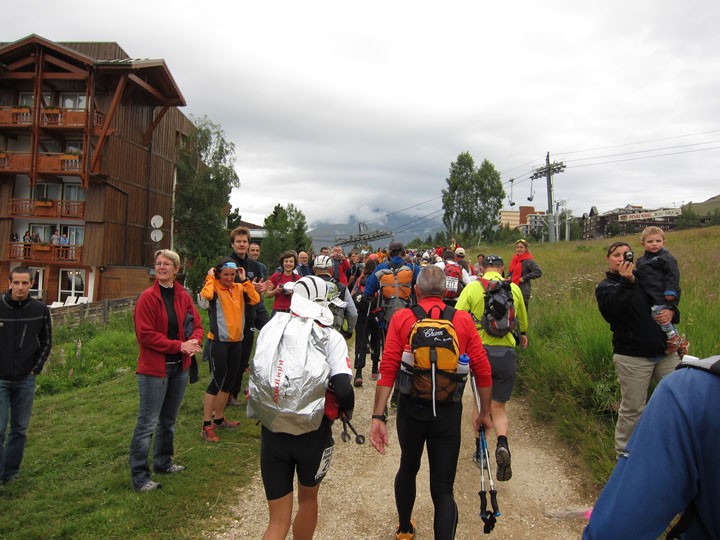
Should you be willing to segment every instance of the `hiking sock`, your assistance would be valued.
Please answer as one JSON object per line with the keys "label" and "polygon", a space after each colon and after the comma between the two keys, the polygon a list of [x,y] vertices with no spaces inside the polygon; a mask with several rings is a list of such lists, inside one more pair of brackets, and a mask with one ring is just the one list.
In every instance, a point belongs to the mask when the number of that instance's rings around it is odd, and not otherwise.
{"label": "hiking sock", "polygon": [[204,420],[203,425],[204,428],[210,426],[212,422],[213,421],[205,421]]}
{"label": "hiking sock", "polygon": [[499,445],[508,446],[508,443],[507,436],[506,436],[501,435],[497,437],[497,444]]}
{"label": "hiking sock", "polygon": [[214,423],[217,425],[221,425],[224,421],[224,417],[217,419],[214,419]]}

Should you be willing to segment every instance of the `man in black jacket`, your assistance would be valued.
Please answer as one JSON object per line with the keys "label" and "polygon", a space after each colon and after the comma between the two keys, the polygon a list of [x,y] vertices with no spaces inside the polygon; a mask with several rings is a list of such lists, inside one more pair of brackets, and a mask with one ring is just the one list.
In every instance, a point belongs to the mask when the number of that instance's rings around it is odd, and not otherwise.
{"label": "man in black jacket", "polygon": [[[31,272],[27,267],[21,266],[10,271],[9,288],[0,301],[0,341],[3,345],[0,349],[0,484],[7,483],[17,478],[23,455],[27,429],[31,414],[35,388],[35,377],[42,369],[51,351],[51,321],[48,306],[28,296],[32,283]],[[9,419],[11,427],[5,444],[5,436]]]}
{"label": "man in black jacket", "polygon": [[[258,304],[262,306],[259,312],[255,306],[245,301],[245,330],[243,335],[241,364],[235,382],[231,385],[229,405],[236,406],[244,404],[244,400],[238,400],[238,395],[242,389],[242,380],[249,363],[255,336],[251,330],[253,326],[259,331],[269,319],[267,312],[264,308],[264,304]],[[230,241],[233,251],[230,256],[238,265],[244,269],[247,277],[253,284],[257,292],[262,296],[266,290],[268,282],[264,281],[259,263],[249,255],[250,237],[250,230],[244,227],[238,227],[230,233]],[[235,279],[239,281],[239,277]]]}

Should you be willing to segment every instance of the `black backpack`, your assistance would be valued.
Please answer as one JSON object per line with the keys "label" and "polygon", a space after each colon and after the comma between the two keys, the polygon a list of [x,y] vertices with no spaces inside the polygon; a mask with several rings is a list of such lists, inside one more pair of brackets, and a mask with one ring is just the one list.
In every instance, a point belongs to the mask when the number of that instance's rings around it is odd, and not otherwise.
{"label": "black backpack", "polygon": [[484,306],[484,310],[481,321],[482,328],[489,335],[496,337],[503,337],[517,328],[518,322],[514,304],[514,300],[511,288],[511,282],[506,280],[488,280],[480,278],[479,280],[485,291]]}

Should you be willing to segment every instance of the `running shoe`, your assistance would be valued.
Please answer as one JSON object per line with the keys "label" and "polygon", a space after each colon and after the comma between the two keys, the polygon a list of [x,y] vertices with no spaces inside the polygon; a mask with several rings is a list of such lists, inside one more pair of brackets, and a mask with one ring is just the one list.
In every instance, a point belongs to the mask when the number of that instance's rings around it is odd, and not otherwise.
{"label": "running shoe", "polygon": [[510,480],[512,476],[511,463],[511,456],[508,445],[498,443],[495,454],[497,466],[497,481],[506,481]]}
{"label": "running shoe", "polygon": [[212,425],[208,426],[204,426],[201,435],[202,439],[206,441],[206,442],[217,443],[219,442],[219,437],[215,433]]}
{"label": "running shoe", "polygon": [[414,522],[410,519],[411,527],[410,531],[402,532],[400,530],[400,524],[396,529],[396,540],[413,540],[415,537],[415,529]]}

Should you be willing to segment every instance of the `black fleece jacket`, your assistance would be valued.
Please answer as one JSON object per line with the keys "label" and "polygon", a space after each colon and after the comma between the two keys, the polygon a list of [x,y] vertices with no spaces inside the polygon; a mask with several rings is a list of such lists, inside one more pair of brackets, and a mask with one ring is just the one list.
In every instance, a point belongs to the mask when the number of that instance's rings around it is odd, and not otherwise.
{"label": "black fleece jacket", "polygon": [[[639,283],[639,279],[633,282],[624,278],[617,273],[607,272],[606,277],[596,288],[595,294],[601,314],[610,325],[613,336],[613,347],[614,353],[630,356],[650,358],[662,356],[667,346],[667,337],[653,318],[651,314],[651,301]],[[679,322],[679,311],[673,306],[674,313],[673,322]]]}
{"label": "black fleece jacket", "polygon": [[51,320],[48,307],[37,300],[29,297],[21,301],[11,299],[11,292],[7,291],[0,300],[0,358],[0,379],[11,380],[18,380],[24,378],[32,371],[37,374],[41,371],[50,353],[52,337]]}
{"label": "black fleece jacket", "polygon": [[[645,252],[643,256],[637,261],[637,273],[641,280],[642,287],[651,299],[653,305],[664,305],[677,306],[680,298],[679,268],[676,260],[664,247],[660,252],[656,253]],[[675,299],[670,301],[665,299],[665,295],[674,295]]]}

